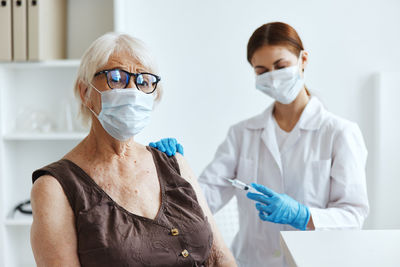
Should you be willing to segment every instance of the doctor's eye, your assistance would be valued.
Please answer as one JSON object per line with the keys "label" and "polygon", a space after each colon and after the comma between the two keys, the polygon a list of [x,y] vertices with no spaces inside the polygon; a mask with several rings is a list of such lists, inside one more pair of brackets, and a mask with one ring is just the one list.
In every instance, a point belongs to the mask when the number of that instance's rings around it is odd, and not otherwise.
{"label": "doctor's eye", "polygon": [[275,69],[281,69],[285,68],[289,66],[289,63],[285,62],[283,63],[281,63],[276,66],[275,65]]}
{"label": "doctor's eye", "polygon": [[260,75],[264,73],[269,72],[269,70],[265,68],[256,68],[255,70],[255,74],[258,75]]}

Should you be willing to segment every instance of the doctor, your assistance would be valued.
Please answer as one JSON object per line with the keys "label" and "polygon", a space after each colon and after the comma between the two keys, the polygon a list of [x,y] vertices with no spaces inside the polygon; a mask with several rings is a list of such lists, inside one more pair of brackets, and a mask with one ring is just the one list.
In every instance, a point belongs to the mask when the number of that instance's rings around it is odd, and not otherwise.
{"label": "doctor", "polygon": [[[218,148],[214,158],[198,178],[213,214],[222,208],[234,195],[238,201],[240,229],[233,242],[232,250],[240,266],[286,266],[279,244],[279,232],[287,230],[307,230],[360,229],[369,211],[366,187],[365,170],[367,151],[359,127],[354,123],[341,118],[327,111],[319,100],[310,94],[304,82],[304,70],[307,66],[308,56],[296,31],[287,24],[276,22],[263,25],[252,34],[247,47],[247,59],[254,70],[257,90],[277,100],[262,113],[232,126],[225,140]],[[252,184],[261,194],[247,194],[234,188],[224,181],[222,177],[237,179]],[[182,147],[173,139],[164,139],[151,145],[170,155],[177,151],[183,153]]]}

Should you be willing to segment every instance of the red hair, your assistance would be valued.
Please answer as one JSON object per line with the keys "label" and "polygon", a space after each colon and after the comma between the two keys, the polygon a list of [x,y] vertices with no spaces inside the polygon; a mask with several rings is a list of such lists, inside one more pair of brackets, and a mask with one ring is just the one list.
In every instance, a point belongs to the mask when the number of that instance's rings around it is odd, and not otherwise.
{"label": "red hair", "polygon": [[285,23],[279,22],[271,22],[263,25],[256,29],[250,38],[248,42],[247,49],[247,60],[251,65],[251,60],[256,50],[265,45],[279,45],[284,46],[295,55],[299,56],[301,51],[305,49],[304,48],[301,40],[295,29],[289,25]]}

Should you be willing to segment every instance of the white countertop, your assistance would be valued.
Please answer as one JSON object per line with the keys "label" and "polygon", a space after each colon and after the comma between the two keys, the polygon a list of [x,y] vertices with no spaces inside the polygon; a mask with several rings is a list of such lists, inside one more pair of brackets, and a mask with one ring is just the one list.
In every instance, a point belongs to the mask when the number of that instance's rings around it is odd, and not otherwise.
{"label": "white countertop", "polygon": [[281,232],[281,247],[290,266],[307,267],[378,267],[400,267],[400,230],[345,230],[341,231],[285,231]]}

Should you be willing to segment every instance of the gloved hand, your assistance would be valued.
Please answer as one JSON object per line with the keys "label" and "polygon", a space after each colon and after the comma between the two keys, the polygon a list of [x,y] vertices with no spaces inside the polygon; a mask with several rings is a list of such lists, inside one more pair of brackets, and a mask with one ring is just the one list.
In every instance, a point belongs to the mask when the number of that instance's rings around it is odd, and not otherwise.
{"label": "gloved hand", "polygon": [[177,142],[178,141],[174,138],[164,138],[159,141],[154,143],[154,142],[149,143],[149,146],[152,147],[156,148],[162,152],[166,153],[169,156],[174,156],[176,153],[177,152],[181,154],[181,155],[185,155],[184,154],[183,146]]}
{"label": "gloved hand", "polygon": [[283,224],[288,224],[298,229],[302,230],[306,230],[306,227],[310,218],[310,212],[307,206],[301,204],[287,195],[277,193],[270,189],[262,185],[252,183],[253,187],[262,194],[251,193],[247,193],[247,197],[253,200],[257,201],[262,203],[256,203],[256,207],[259,212],[259,216],[261,220],[266,221]]}

